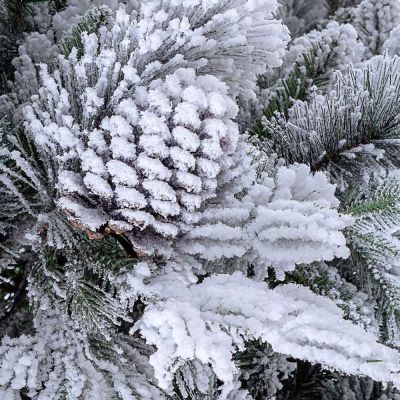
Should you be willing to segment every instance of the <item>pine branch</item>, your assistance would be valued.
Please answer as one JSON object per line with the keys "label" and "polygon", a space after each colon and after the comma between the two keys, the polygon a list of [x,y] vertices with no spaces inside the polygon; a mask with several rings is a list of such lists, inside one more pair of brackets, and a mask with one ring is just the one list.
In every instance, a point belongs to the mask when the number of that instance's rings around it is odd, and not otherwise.
{"label": "pine branch", "polygon": [[[400,75],[398,71],[399,60],[382,57],[377,63],[362,70],[350,70],[346,76],[338,75],[338,81],[334,92],[324,96],[315,94],[309,103],[296,101],[287,119],[283,114],[273,117],[271,121],[264,119],[264,126],[268,134],[267,147],[273,152],[286,159],[288,163],[307,163],[313,171],[328,169],[334,180],[358,178],[368,170],[372,170],[381,165],[394,168],[400,165],[397,155],[399,150]],[[382,156],[383,151],[386,156]]]}
{"label": "pine branch", "polygon": [[380,221],[379,225],[386,228],[390,221],[397,222],[396,220],[400,212],[400,184],[398,179],[392,178],[388,178],[378,185],[370,183],[357,188],[354,188],[349,192],[344,207],[345,212],[356,217],[365,217],[372,214],[375,218],[379,216]]}
{"label": "pine branch", "polygon": [[393,398],[389,396],[396,394],[393,388],[371,380],[367,378],[354,376],[345,376],[333,371],[328,371],[323,369],[318,365],[313,365],[307,362],[301,361],[297,361],[297,369],[294,375],[289,379],[283,382],[284,386],[282,390],[277,393],[276,400],[342,400],[348,397],[357,400],[376,400],[381,398],[386,399]]}
{"label": "pine branch", "polygon": [[87,12],[80,20],[71,30],[61,42],[61,47],[64,55],[68,56],[74,48],[77,50],[77,55],[79,59],[83,55],[84,49],[82,39],[82,35],[84,32],[88,34],[98,32],[99,28],[106,25],[109,17],[109,10],[105,7],[95,7]]}
{"label": "pine branch", "polygon": [[36,304],[40,303],[41,297],[46,296],[63,305],[67,314],[84,329],[92,333],[96,332],[107,339],[120,327],[123,322],[132,325],[131,317],[138,318],[144,310],[139,311],[139,314],[129,313],[129,309],[133,309],[138,306],[133,304],[134,298],[128,309],[128,304],[120,303],[118,296],[121,291],[126,290],[124,283],[119,281],[118,276],[123,277],[126,272],[133,269],[137,259],[127,256],[123,248],[119,243],[122,239],[119,235],[114,238],[106,237],[100,240],[88,240],[85,235],[81,234],[75,244],[63,249],[44,247],[41,252],[39,261],[35,264],[30,277],[30,291],[35,294],[32,299]]}
{"label": "pine branch", "polygon": [[0,201],[4,204],[0,210],[0,227],[3,234],[8,234],[9,229],[13,230],[18,221],[24,221],[33,220],[41,212],[45,213],[53,210],[55,206],[54,201],[56,196],[55,181],[55,175],[57,168],[56,161],[48,159],[45,154],[41,153],[37,148],[33,140],[19,127],[13,127],[6,123],[6,131],[1,135],[0,156],[0,187],[3,192],[3,196]]}
{"label": "pine branch", "polygon": [[26,292],[31,265],[31,260],[28,261],[20,260],[18,264],[7,274],[2,273],[2,278],[3,282],[0,283],[1,313],[0,318],[0,324],[4,324],[22,307],[27,307],[27,301]]}
{"label": "pine branch", "polygon": [[247,390],[255,400],[268,399],[275,398],[276,393],[280,391],[283,387],[282,382],[291,378],[291,375],[295,369],[295,363],[289,361],[288,357],[280,354],[274,353],[270,345],[259,340],[254,340],[246,344],[245,350],[239,352],[234,355],[235,364],[240,368],[240,380],[242,384],[242,388]]}
{"label": "pine branch", "polygon": [[[327,82],[329,77],[325,74],[330,64],[330,59],[329,55],[322,63],[318,62],[318,56],[321,49],[317,44],[302,56],[302,60],[297,61],[288,76],[280,80],[276,87],[271,89],[274,93],[269,100],[267,105],[263,112],[264,117],[269,120],[274,117],[275,113],[279,113],[288,117],[289,111],[295,100],[309,100],[310,88],[315,85],[321,87]],[[268,133],[264,128],[260,119],[257,119],[255,124],[250,130],[249,134],[264,138]],[[262,90],[265,85],[261,77],[259,82],[259,86]]]}
{"label": "pine branch", "polygon": [[277,394],[277,400],[320,400],[325,390],[323,383],[332,378],[330,372],[322,370],[319,365],[313,365],[306,361],[299,361],[297,363],[297,367],[294,375],[283,382],[283,387]]}
{"label": "pine branch", "polygon": [[[340,24],[335,21],[329,21],[322,31],[315,30],[293,41],[286,56],[284,63],[289,65],[260,77],[258,83],[260,90],[259,101],[266,102],[267,106],[262,119],[270,120],[277,114],[289,118],[289,111],[297,101],[309,101],[315,91],[322,93],[329,91],[336,79],[335,72],[347,70],[348,66],[360,62],[364,48],[357,40],[357,31],[347,24]],[[250,132],[264,138],[268,137],[268,131],[263,127],[263,123],[259,119],[258,113],[253,113],[256,120],[255,126]]]}
{"label": "pine branch", "polygon": [[[370,295],[377,303],[376,317],[383,327],[383,339],[392,344],[396,343],[400,335],[400,282],[396,273],[396,267],[400,254],[400,242],[396,233],[399,229],[400,207],[400,182],[395,179],[388,179],[382,183],[378,184],[371,183],[361,188],[355,188],[348,196],[344,209],[356,218],[355,223],[346,232],[347,242],[352,252],[353,262],[345,267],[355,273],[350,277],[357,286],[368,289]],[[393,326],[385,326],[388,322],[392,320]]]}

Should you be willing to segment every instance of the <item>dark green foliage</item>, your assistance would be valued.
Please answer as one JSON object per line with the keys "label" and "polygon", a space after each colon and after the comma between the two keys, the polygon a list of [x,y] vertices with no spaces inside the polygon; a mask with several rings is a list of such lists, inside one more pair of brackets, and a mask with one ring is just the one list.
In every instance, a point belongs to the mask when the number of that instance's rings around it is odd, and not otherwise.
{"label": "dark green foliage", "polygon": [[44,0],[0,0],[0,22],[4,31],[8,30],[9,32],[16,33],[21,32],[25,30],[29,27],[29,23],[27,17],[33,13],[32,4],[37,3]]}
{"label": "dark green foliage", "polygon": [[[6,334],[12,337],[18,336],[30,328],[31,318],[30,309],[26,295],[27,280],[30,270],[30,266],[33,257],[31,253],[27,253],[13,259],[7,266],[3,266],[0,270],[0,335],[4,336]],[[6,258],[3,254],[2,259]]]}
{"label": "dark green foliage", "polygon": [[[318,62],[318,57],[320,49],[317,45],[302,56],[302,60],[296,62],[292,70],[287,77],[281,79],[276,88],[263,113],[265,118],[270,119],[278,112],[288,117],[288,113],[295,100],[308,100],[310,88],[314,85],[321,87],[327,82],[329,78],[326,74],[327,69],[329,69],[330,60],[329,56],[323,63]],[[255,124],[250,131],[250,134],[260,137],[268,136],[268,131],[264,129],[261,120],[257,119]],[[268,87],[268,82],[261,77],[259,82],[259,86],[262,90]]]}
{"label": "dark green foliage", "polygon": [[0,151],[0,189],[2,193],[0,215],[0,234],[9,235],[9,229],[15,227],[16,221],[33,218],[38,212],[48,212],[54,209],[54,203],[56,196],[55,182],[57,170],[57,164],[55,160],[49,160],[45,154],[40,153],[32,139],[26,135],[25,131],[20,126],[14,127],[5,119],[1,123],[6,127],[2,134],[0,133],[1,142]]}
{"label": "dark green foliage", "polygon": [[47,220],[41,222],[37,219],[39,215],[51,215],[55,206],[54,200],[56,196],[55,183],[56,164],[48,159],[38,151],[33,141],[25,133],[22,128],[13,126],[7,118],[0,120],[0,193],[0,254],[1,258],[0,269],[0,307],[2,311],[0,323],[0,329],[10,324],[10,318],[14,315],[29,309],[26,294],[28,279],[33,264],[37,259],[25,237],[25,233],[39,234],[53,242],[61,242],[64,229],[60,229],[61,216],[54,214]]}
{"label": "dark green foliage", "polygon": [[20,41],[22,32],[31,30],[32,28],[29,18],[32,14],[31,4],[37,1],[17,0],[0,0],[0,76],[0,92],[6,91],[7,87],[7,81],[13,78],[13,72],[12,62],[13,58],[17,56],[18,52],[18,45]]}
{"label": "dark green foliage", "polygon": [[280,382],[288,378],[296,365],[292,362],[288,361],[286,356],[278,354],[273,352],[271,347],[268,343],[264,343],[258,340],[247,343],[245,351],[235,354],[234,359],[241,372],[240,379],[242,383],[242,388],[248,390],[255,400],[269,399],[273,397],[278,389],[282,387]]}
{"label": "dark green foliage", "polygon": [[382,266],[383,271],[388,261],[388,256],[398,257],[400,249],[398,239],[391,234],[397,229],[400,213],[400,180],[388,178],[381,183],[374,183],[374,180],[369,184],[356,187],[346,193],[342,202],[343,211],[351,215],[355,218],[354,224],[347,230],[346,234],[349,242],[353,248],[361,247],[365,250],[359,252],[368,255],[374,258],[374,267]]}
{"label": "dark green foliage", "polygon": [[[318,46],[312,48],[309,52],[303,55],[302,61],[297,61],[293,69],[288,76],[281,81],[282,89],[278,89],[276,92],[276,97],[272,98],[264,112],[265,117],[269,119],[273,117],[275,112],[279,112],[288,115],[289,108],[293,105],[293,100],[307,100],[309,95],[309,90],[312,85],[320,86],[328,79],[324,75],[328,65],[318,65],[317,60],[319,50]],[[329,60],[326,60],[327,64],[329,64]]]}
{"label": "dark green foliage", "polygon": [[[323,369],[318,365],[313,365],[308,362],[302,361],[297,361],[297,367],[295,373],[288,379],[283,382],[283,389],[277,393],[276,400],[342,400],[346,399],[359,400],[379,400],[383,395],[387,394],[390,396],[395,393],[390,386],[385,388],[383,384],[375,382],[369,379],[361,377],[349,377],[343,376],[333,371],[328,371]],[[382,400],[392,399],[392,397],[382,397]]]}
{"label": "dark green foliage", "polygon": [[276,400],[321,400],[325,391],[324,382],[325,382],[333,377],[329,372],[322,370],[319,365],[312,365],[308,362],[304,361],[297,361],[297,366],[294,374],[288,379],[283,382],[283,388],[277,393]]}
{"label": "dark green foliage", "polygon": [[[180,368],[175,374],[174,381],[174,394],[168,399],[175,400],[217,400],[221,392],[219,388],[221,381],[220,383],[210,367],[193,362],[188,362]],[[207,374],[209,380],[207,386],[199,388],[196,375],[201,374],[203,380],[205,372]]]}
{"label": "dark green foliage", "polygon": [[[259,78],[258,85],[261,90],[266,90],[271,92],[268,102],[263,112],[263,119],[271,120],[276,115],[281,115],[287,118],[289,111],[296,100],[305,101],[309,101],[311,96],[311,88],[318,88],[319,91],[323,91],[328,88],[333,76],[336,66],[339,48],[338,43],[334,41],[331,43],[317,42],[301,56],[297,60],[288,72],[286,67],[276,71],[272,76],[266,75]],[[250,134],[262,138],[269,137],[269,131],[265,128],[258,114],[253,111],[253,117],[252,126],[249,130]],[[330,50],[326,52],[328,45]]]}
{"label": "dark green foliage", "polygon": [[383,218],[380,218],[380,224],[386,225],[397,218],[400,212],[400,206],[399,202],[400,196],[400,185],[398,179],[388,179],[382,184],[374,185],[372,184],[351,190],[348,195],[348,199],[345,206],[346,212],[356,217],[374,214],[382,215]]}
{"label": "dark green foliage", "polygon": [[370,288],[370,295],[377,301],[376,319],[382,324],[382,333],[388,343],[394,342],[400,328],[400,293],[398,277],[391,272],[393,263],[400,255],[400,243],[397,237],[392,234],[397,228],[400,215],[400,181],[392,179],[388,179],[382,183],[378,184],[373,183],[361,188],[356,188],[349,194],[345,210],[356,218],[354,225],[347,230],[346,235],[349,246],[352,252],[352,263],[348,262],[346,268],[352,272],[350,277],[358,287]]}
{"label": "dark green foliage", "polygon": [[342,8],[342,3],[344,3],[340,0],[324,0],[326,1],[326,5],[329,10],[330,15],[331,14],[334,14],[341,6]]}
{"label": "dark green foliage", "polygon": [[329,15],[332,15],[339,11],[342,8],[350,7],[354,7],[355,6],[361,2],[361,0],[325,0],[325,5],[328,9],[329,11]]}
{"label": "dark green foliage", "polygon": [[[7,151],[3,149],[0,153],[0,186],[3,192],[0,198],[0,234],[5,238],[9,232],[9,229],[13,226],[13,222],[22,214],[27,211],[22,202],[13,202],[15,194],[11,190],[7,190],[8,187],[12,187],[12,181],[10,181],[14,175],[13,170],[16,168],[15,161],[9,157],[8,150],[14,149],[9,140],[9,135],[12,134],[13,129],[9,121],[4,117],[0,122],[0,137],[2,145],[6,147]],[[17,179],[16,186],[24,191],[21,180]]]}
{"label": "dark green foliage", "polygon": [[48,2],[50,11],[55,12],[61,10],[66,4],[66,0],[0,0],[0,89],[0,94],[8,91],[8,81],[13,80],[14,70],[12,61],[18,54],[18,47],[21,43],[24,33],[33,31],[37,28],[34,25],[33,18],[35,11],[34,4]]}
{"label": "dark green foliage", "polygon": [[24,221],[30,211],[30,202],[33,191],[26,178],[19,175],[20,171],[13,159],[9,157],[9,151],[16,151],[15,145],[10,142],[18,136],[17,131],[11,125],[7,119],[3,118],[0,122],[0,141],[9,148],[0,148],[0,254],[1,258],[0,263],[0,330],[9,325],[11,326],[10,319],[13,315],[19,313],[22,308],[26,307],[27,301],[25,293],[32,255],[24,245],[13,239],[18,224]]}

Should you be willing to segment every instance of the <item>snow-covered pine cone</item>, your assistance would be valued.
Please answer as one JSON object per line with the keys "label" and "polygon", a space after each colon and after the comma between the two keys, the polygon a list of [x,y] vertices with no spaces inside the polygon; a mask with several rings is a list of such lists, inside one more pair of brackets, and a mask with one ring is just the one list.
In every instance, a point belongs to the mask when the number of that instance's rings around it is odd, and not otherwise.
{"label": "snow-covered pine cone", "polygon": [[[39,92],[24,109],[25,126],[39,147],[46,149],[52,158],[56,157],[59,163],[58,180],[59,197],[58,205],[75,225],[94,236],[110,229],[118,233],[130,232],[133,237],[149,233],[151,237],[174,237],[187,230],[199,220],[206,201],[216,197],[218,187],[238,177],[237,165],[233,159],[239,139],[238,128],[233,121],[237,113],[231,85],[204,71],[205,55],[218,58],[215,39],[207,37],[205,30],[191,28],[183,16],[178,31],[174,30],[175,19],[164,25],[166,15],[158,10],[159,18],[130,16],[120,9],[111,28],[101,27],[97,34],[82,34],[82,50],[73,49],[70,54],[60,56],[54,72],[46,65],[41,65],[39,72],[41,83]],[[170,53],[170,57],[160,62],[157,58],[159,49],[163,55]],[[207,8],[202,2],[197,8],[205,13]],[[163,31],[157,31],[153,21],[158,22]],[[202,38],[204,44],[192,42]],[[223,18],[228,21],[231,15],[227,13]],[[217,51],[224,52],[221,42]],[[164,43],[155,40],[165,37]],[[230,66],[234,66],[236,61],[231,59]],[[251,47],[256,55],[258,47]]]}
{"label": "snow-covered pine cone", "polygon": [[[196,76],[194,69],[180,69],[165,79],[153,81],[147,89],[141,88],[135,96],[121,101],[112,116],[103,117],[98,128],[86,133],[86,138],[79,143],[82,150],[77,154],[81,167],[79,172],[66,169],[61,172],[59,178],[59,187],[62,194],[58,204],[64,211],[90,230],[96,230],[106,223],[114,231],[131,231],[151,228],[162,236],[173,237],[177,235],[182,224],[193,224],[199,217],[197,212],[206,200],[215,196],[221,169],[230,167],[230,155],[235,152],[238,138],[238,128],[231,120],[237,113],[236,105],[227,95],[227,86],[213,76]],[[101,210],[96,208],[96,216],[84,209],[91,204],[101,204]],[[87,215],[94,215],[89,220]]]}

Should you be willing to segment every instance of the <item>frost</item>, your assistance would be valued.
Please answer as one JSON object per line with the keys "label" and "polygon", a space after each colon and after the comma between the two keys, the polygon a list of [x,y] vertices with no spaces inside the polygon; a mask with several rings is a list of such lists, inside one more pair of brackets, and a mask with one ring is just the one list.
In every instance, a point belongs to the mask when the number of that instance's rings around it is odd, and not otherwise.
{"label": "frost", "polygon": [[238,273],[232,276],[221,275],[208,278],[201,284],[179,289],[167,281],[158,288],[164,299],[149,307],[138,327],[148,342],[157,346],[157,351],[149,359],[155,370],[155,375],[161,387],[170,391],[173,374],[186,360],[197,360],[204,364],[210,363],[218,378],[224,382],[224,393],[228,393],[237,370],[231,358],[235,347],[243,348],[244,340],[251,338],[260,338],[271,344],[272,349],[280,353],[289,353],[294,357],[320,363],[325,366],[351,374],[366,374],[377,380],[399,382],[398,368],[399,356],[397,351],[377,343],[375,337],[349,322],[342,319],[341,310],[330,300],[314,294],[308,289],[300,286],[290,285],[283,286],[273,291],[268,289],[264,283],[257,283]]}
{"label": "frost", "polygon": [[286,271],[293,270],[296,265],[324,260],[329,261],[337,257],[346,259],[350,254],[342,231],[352,223],[352,219],[338,213],[337,208],[339,204],[335,196],[335,186],[330,184],[325,174],[321,172],[311,175],[309,167],[303,165],[297,165],[290,167],[281,167],[277,171],[275,180],[264,175],[261,181],[250,188],[247,195],[240,201],[227,193],[225,198],[220,198],[218,204],[210,205],[197,225],[176,243],[180,250],[192,255],[197,255],[209,261],[221,259],[246,256],[254,264],[256,274],[260,279],[266,276],[268,266],[274,267],[278,278],[283,278]]}
{"label": "frost", "polygon": [[391,37],[391,32],[400,22],[400,6],[396,0],[378,0],[374,1],[368,0],[362,0],[355,10],[355,19],[354,23],[358,30],[361,38],[368,50],[368,55],[373,55],[381,53],[388,46],[384,44]]}

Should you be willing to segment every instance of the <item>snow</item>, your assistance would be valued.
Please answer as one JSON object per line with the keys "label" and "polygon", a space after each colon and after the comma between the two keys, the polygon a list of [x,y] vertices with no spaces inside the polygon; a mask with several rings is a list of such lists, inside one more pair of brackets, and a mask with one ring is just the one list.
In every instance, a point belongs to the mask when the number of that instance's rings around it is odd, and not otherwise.
{"label": "snow", "polygon": [[[160,283],[158,288],[165,297],[164,301],[151,306],[142,321],[136,325],[149,342],[157,347],[157,351],[150,358],[150,362],[155,369],[155,373],[160,385],[163,389],[170,390],[174,373],[182,360],[196,359],[205,364],[210,363],[218,378],[228,387],[234,380],[236,368],[232,360],[232,353],[235,345],[242,349],[245,340],[252,338],[261,338],[271,344],[272,348],[279,353],[290,353],[294,357],[320,363],[350,374],[366,374],[378,380],[399,381],[398,367],[399,357],[398,352],[376,342],[376,338],[341,317],[342,312],[332,301],[314,294],[307,288],[294,285],[285,285],[275,290],[269,290],[265,283],[257,283],[240,274],[228,275],[221,275],[208,278],[201,284],[179,289],[175,286],[168,286],[171,282]],[[383,360],[379,363],[369,362],[373,360]],[[224,329],[228,325],[232,329]]]}
{"label": "snow", "polygon": [[141,209],[147,207],[147,201],[143,194],[138,191],[139,190],[118,185],[115,190],[115,194],[117,199],[117,202],[120,207],[123,207],[135,209]]}
{"label": "snow", "polygon": [[131,187],[135,187],[139,181],[136,172],[134,168],[118,160],[110,160],[107,164],[107,169],[112,178],[113,183],[117,185],[120,184],[125,185]]}
{"label": "snow", "polygon": [[178,127],[175,127],[172,133],[175,140],[178,145],[183,149],[191,152],[195,152],[199,147],[201,142],[197,134],[191,131],[186,128],[181,126],[176,126]]}

